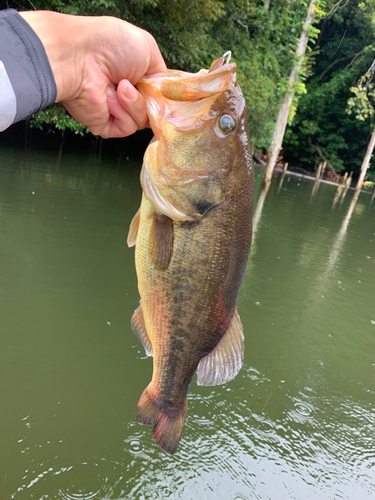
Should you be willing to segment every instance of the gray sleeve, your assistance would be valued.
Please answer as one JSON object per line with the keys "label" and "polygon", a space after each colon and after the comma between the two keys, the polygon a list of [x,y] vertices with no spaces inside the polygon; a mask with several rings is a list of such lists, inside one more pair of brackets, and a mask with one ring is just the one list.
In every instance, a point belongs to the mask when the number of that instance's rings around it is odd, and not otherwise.
{"label": "gray sleeve", "polygon": [[14,103],[14,118],[12,122],[7,124],[5,118],[7,114],[9,123],[9,113],[12,107],[12,99],[4,96],[0,101],[0,131],[12,123],[15,123],[43,109],[55,101],[57,94],[56,84],[48,58],[42,43],[29,24],[13,9],[0,11],[0,82],[4,88],[8,90],[13,97]]}

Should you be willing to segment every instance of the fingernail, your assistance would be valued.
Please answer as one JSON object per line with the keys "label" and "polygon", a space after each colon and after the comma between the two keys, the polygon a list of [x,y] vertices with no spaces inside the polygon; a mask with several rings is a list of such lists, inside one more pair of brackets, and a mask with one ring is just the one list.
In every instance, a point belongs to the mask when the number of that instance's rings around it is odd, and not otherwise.
{"label": "fingernail", "polygon": [[117,93],[113,88],[109,87],[107,87],[106,91],[107,97],[107,99],[114,101],[117,99]]}
{"label": "fingernail", "polygon": [[129,100],[133,101],[137,100],[138,96],[138,92],[129,81],[124,88],[123,92],[124,92],[125,97]]}

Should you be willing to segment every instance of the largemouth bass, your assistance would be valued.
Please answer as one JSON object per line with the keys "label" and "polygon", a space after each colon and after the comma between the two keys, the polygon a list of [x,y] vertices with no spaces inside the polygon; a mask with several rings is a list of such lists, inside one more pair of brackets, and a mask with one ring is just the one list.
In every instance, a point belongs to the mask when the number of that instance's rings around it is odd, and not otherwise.
{"label": "largemouth bass", "polygon": [[212,63],[210,70],[202,70],[196,74],[172,70],[163,78],[142,78],[137,87],[146,100],[149,119],[154,136],[145,153],[141,176],[143,195],[141,206],[131,223],[128,239],[129,246],[136,244],[136,266],[141,303],[133,315],[131,326],[143,344],[147,355],[153,356],[153,379],[141,395],[138,405],[138,422],[154,426],[153,437],[161,448],[172,455],[176,451],[183,429],[187,407],[187,392],[195,372],[200,385],[223,384],[236,376],[242,365],[244,353],[244,335],[236,304],[251,245],[254,175],[249,140],[245,99],[236,80],[236,64],[225,60],[226,55]]}

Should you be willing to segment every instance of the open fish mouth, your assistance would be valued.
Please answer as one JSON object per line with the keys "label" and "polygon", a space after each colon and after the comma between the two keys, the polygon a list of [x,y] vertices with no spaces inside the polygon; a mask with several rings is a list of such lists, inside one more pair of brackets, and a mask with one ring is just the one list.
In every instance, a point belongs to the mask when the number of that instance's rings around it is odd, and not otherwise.
{"label": "open fish mouth", "polygon": [[146,99],[151,128],[157,133],[154,129],[157,125],[162,126],[162,122],[168,122],[179,130],[185,130],[197,127],[204,121],[209,119],[209,111],[212,105],[221,93],[225,91],[229,85],[236,83],[236,63],[230,63],[231,52],[227,51],[223,56],[212,63],[209,70],[202,69],[197,73],[190,73],[177,70],[168,70],[166,76],[151,78],[144,77],[138,82],[137,89]]}

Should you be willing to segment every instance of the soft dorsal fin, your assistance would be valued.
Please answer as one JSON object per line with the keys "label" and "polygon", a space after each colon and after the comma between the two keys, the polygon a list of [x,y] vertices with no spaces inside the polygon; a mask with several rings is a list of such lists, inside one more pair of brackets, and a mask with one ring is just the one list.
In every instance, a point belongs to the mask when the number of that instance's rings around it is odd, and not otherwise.
{"label": "soft dorsal fin", "polygon": [[153,356],[153,352],[152,345],[147,332],[145,324],[143,315],[142,306],[140,305],[135,311],[132,317],[131,324],[132,329],[139,339],[144,347],[147,356]]}
{"label": "soft dorsal fin", "polygon": [[139,208],[132,220],[130,226],[128,235],[127,240],[128,247],[132,247],[136,244],[137,238],[140,222],[140,210]]}
{"label": "soft dorsal fin", "polygon": [[170,218],[163,214],[161,215],[154,213],[149,235],[149,255],[155,266],[160,270],[165,270],[167,269],[171,259],[173,250],[173,222]]}
{"label": "soft dorsal fin", "polygon": [[197,385],[211,386],[223,384],[233,379],[239,371],[242,365],[244,357],[244,336],[242,324],[236,307],[233,317],[229,325],[227,330],[214,350],[200,361],[197,370]]}

